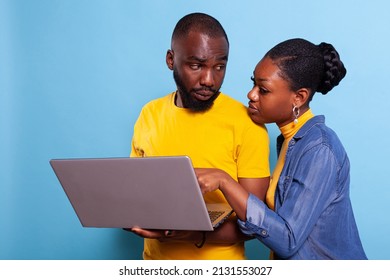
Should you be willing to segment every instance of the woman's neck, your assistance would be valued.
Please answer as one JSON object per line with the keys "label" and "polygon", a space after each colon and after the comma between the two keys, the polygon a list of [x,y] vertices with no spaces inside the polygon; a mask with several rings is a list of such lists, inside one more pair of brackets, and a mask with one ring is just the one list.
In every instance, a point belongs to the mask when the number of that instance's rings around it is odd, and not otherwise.
{"label": "woman's neck", "polygon": [[281,132],[285,139],[291,139],[307,121],[313,117],[314,117],[314,115],[311,110],[310,108],[307,108],[304,113],[299,116],[296,123],[293,121],[279,128]]}

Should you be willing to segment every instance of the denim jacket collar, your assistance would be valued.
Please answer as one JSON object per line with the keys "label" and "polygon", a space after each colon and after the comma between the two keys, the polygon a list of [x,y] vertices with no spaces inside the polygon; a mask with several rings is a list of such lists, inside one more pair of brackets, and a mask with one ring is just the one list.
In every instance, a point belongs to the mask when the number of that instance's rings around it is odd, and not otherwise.
{"label": "denim jacket collar", "polygon": [[[321,115],[317,115],[319,116],[315,116],[309,120],[307,122],[293,137],[294,141],[298,141],[302,138],[310,131],[312,127],[318,124],[324,124],[325,122],[325,116]],[[277,154],[279,155],[284,139],[283,135],[281,133],[277,138]]]}

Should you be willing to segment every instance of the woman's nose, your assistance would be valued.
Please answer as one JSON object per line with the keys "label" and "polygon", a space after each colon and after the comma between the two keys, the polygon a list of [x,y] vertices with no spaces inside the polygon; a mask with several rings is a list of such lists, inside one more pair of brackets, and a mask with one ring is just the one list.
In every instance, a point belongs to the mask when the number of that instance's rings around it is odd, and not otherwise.
{"label": "woman's nose", "polygon": [[255,89],[255,87],[253,88],[248,92],[247,96],[250,101],[254,101],[254,102],[258,101],[259,98],[257,93]]}

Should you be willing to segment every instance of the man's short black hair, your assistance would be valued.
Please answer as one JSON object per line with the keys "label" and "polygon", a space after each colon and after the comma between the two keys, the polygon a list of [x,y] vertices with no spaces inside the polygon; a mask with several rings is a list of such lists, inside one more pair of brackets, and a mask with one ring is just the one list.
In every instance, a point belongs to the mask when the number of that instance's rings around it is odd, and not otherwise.
{"label": "man's short black hair", "polygon": [[224,37],[229,45],[228,39],[224,29],[218,20],[211,16],[203,13],[192,13],[185,16],[178,21],[174,29],[172,36],[172,41],[179,38],[183,38],[188,35],[189,31],[201,32],[199,33],[205,34],[212,38]]}

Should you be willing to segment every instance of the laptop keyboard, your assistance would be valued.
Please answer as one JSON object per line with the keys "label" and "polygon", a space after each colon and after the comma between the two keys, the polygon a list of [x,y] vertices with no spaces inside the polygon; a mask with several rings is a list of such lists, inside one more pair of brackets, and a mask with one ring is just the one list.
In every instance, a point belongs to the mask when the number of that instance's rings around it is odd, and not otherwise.
{"label": "laptop keyboard", "polygon": [[210,218],[211,222],[213,222],[225,212],[223,211],[208,211]]}

